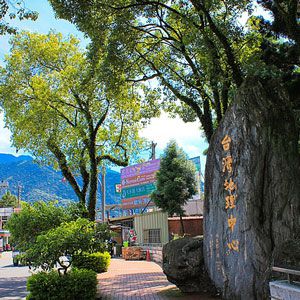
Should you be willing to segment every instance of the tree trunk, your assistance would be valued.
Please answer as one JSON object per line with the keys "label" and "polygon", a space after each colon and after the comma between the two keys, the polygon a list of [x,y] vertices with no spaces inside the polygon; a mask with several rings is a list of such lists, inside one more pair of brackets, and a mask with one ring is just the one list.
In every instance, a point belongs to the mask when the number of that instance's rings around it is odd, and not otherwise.
{"label": "tree trunk", "polygon": [[183,221],[182,214],[180,214],[180,220],[181,228],[181,232],[182,236],[185,234],[184,223]]}
{"label": "tree trunk", "polygon": [[[259,300],[268,299],[269,294],[268,283],[270,275],[271,258],[275,248],[280,247],[281,243],[296,236],[300,229],[299,219],[300,209],[299,199],[300,191],[300,162],[298,148],[299,133],[296,127],[293,114],[288,106],[289,100],[287,94],[279,84],[273,83],[262,84],[257,78],[247,79],[239,89],[235,102],[228,110],[219,127],[213,136],[208,152],[205,176],[204,235],[204,250],[206,266],[211,277],[217,288],[221,288],[224,299],[255,299]],[[220,143],[227,134],[232,139],[228,149]],[[230,156],[233,160],[230,167]],[[229,186],[232,179],[233,184]]]}
{"label": "tree trunk", "polygon": [[90,164],[90,183],[89,196],[89,200],[88,207],[89,217],[91,220],[95,220],[96,212],[97,193],[98,185],[98,167],[97,163],[96,154],[95,143],[92,143],[92,144],[89,150]]}

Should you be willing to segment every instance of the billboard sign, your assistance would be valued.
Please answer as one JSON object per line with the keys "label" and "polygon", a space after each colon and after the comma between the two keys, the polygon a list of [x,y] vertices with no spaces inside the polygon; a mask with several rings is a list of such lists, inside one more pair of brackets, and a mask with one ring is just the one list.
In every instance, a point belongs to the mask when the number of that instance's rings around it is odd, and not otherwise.
{"label": "billboard sign", "polygon": [[153,160],[139,164],[134,165],[121,169],[121,193],[122,205],[123,209],[143,208],[148,205],[153,207],[154,203],[149,202],[149,196],[156,188],[155,184],[156,180],[155,173],[159,170],[160,164],[160,159],[155,159],[157,160]]}
{"label": "billboard sign", "polygon": [[156,188],[155,183],[148,183],[150,184],[146,184],[129,187],[122,188],[121,198],[124,199],[134,198],[137,197],[141,196],[150,195]]}
{"label": "billboard sign", "polygon": [[[160,159],[155,159],[143,163],[130,166],[121,169],[121,196],[123,209],[131,209],[140,207],[144,207],[148,204],[150,206],[155,205],[152,202],[148,203],[151,194],[156,188],[156,180],[155,173],[159,170],[160,166]],[[189,159],[195,164],[196,170],[196,174],[200,191],[200,179],[201,169],[200,156]]]}
{"label": "billboard sign", "polygon": [[130,178],[122,179],[122,186],[123,188],[133,186],[139,185],[141,184],[152,183],[156,181],[155,174],[156,173],[152,173],[148,174],[144,174],[136,176]]}
{"label": "billboard sign", "polygon": [[160,159],[156,159],[150,161],[139,164],[138,164],[121,169],[121,180],[138,176],[145,174],[154,173],[158,170],[159,170],[160,164]]}

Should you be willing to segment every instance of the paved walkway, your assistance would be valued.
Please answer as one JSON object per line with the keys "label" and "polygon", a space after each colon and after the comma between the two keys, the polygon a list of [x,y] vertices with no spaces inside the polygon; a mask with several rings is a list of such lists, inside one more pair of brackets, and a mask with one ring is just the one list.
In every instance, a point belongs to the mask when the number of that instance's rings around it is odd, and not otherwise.
{"label": "paved walkway", "polygon": [[30,271],[29,271],[28,267],[13,267],[12,254],[11,252],[3,252],[0,256],[0,300],[16,300],[25,299],[26,295],[28,294],[26,290],[26,285],[27,277],[31,275]]}
{"label": "paved walkway", "polygon": [[210,297],[197,295],[189,296],[184,296],[176,295],[175,297],[169,296],[174,292],[178,294],[176,286],[167,281],[166,276],[164,275],[160,266],[153,262],[141,261],[126,261],[122,259],[112,259],[111,264],[107,272],[98,275],[99,284],[98,287],[98,292],[102,300],[161,300],[166,299],[171,300],[175,299],[194,300],[210,300]]}

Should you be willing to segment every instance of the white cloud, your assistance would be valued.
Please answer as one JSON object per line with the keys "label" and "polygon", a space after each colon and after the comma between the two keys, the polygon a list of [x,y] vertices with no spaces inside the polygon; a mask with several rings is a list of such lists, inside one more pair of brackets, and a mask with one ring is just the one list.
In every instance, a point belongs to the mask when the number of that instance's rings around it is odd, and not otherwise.
{"label": "white cloud", "polygon": [[5,124],[4,123],[4,119],[3,114],[4,113],[0,112],[0,153],[5,153],[12,154],[18,156],[18,155],[27,154],[23,151],[18,151],[18,153],[17,153],[15,148],[11,146],[11,142],[10,140],[11,136],[11,132],[6,128],[4,128]]}
{"label": "white cloud", "polygon": [[193,140],[193,144],[199,142],[204,139],[201,136],[200,125],[198,122],[190,123],[185,123],[179,118],[172,119],[168,117],[167,113],[162,113],[161,117],[152,119],[150,125],[149,125],[141,131],[141,135],[146,138],[153,141],[157,142],[159,146],[165,147],[165,146],[171,139],[175,139],[177,142],[183,146],[185,142]]}
{"label": "white cloud", "polygon": [[202,154],[204,150],[208,147],[207,143],[200,128],[200,122],[184,123],[180,118],[170,119],[166,113],[162,113],[161,118],[153,118],[150,124],[140,132],[140,135],[150,141],[157,143],[157,157],[162,153],[168,142],[173,138],[177,143],[188,155],[190,157],[201,156],[202,171],[204,170],[205,158]]}

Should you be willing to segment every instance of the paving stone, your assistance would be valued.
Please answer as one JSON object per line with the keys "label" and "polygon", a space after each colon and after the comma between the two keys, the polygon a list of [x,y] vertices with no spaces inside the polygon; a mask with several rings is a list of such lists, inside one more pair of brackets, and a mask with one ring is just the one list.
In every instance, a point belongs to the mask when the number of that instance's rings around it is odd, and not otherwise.
{"label": "paving stone", "polygon": [[113,259],[107,273],[98,274],[99,286],[98,290],[103,300],[104,299],[110,299],[115,300],[119,299],[136,300],[161,300],[166,299],[159,293],[168,288],[175,288],[174,285],[167,281],[166,277],[163,273],[161,267],[157,264],[153,262],[139,261],[126,261],[122,259]]}

